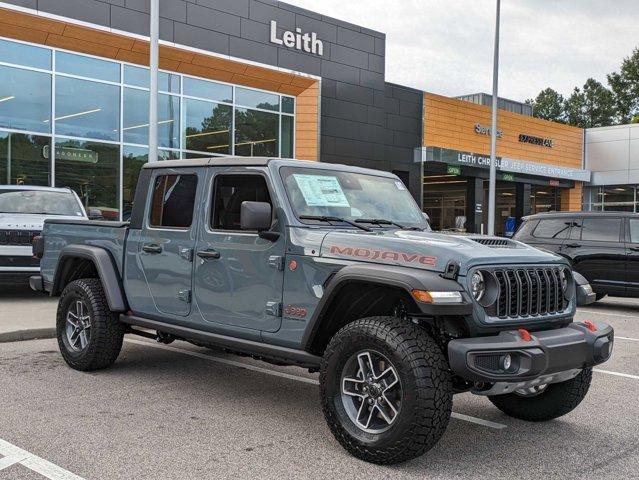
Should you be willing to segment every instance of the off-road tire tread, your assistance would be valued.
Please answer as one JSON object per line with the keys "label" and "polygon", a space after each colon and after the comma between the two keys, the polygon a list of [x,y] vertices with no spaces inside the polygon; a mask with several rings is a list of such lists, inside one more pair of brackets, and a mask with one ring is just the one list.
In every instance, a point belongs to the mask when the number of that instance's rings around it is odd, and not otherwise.
{"label": "off-road tire tread", "polygon": [[541,422],[551,420],[567,414],[577,407],[585,397],[590,387],[592,376],[592,368],[585,368],[577,376],[570,380],[563,382],[549,385],[546,390],[536,397],[523,397],[513,393],[504,395],[489,396],[490,401],[503,412],[514,418],[532,422]]}
{"label": "off-road tire tread", "polygon": [[[354,456],[368,462],[379,464],[397,464],[421,456],[437,443],[447,428],[452,410],[452,385],[450,371],[445,357],[439,347],[425,330],[406,320],[390,317],[379,316],[360,319],[348,324],[335,334],[325,351],[320,372],[320,388],[323,411],[329,428],[340,444]],[[341,424],[326,392],[326,386],[329,375],[338,375],[342,373],[327,371],[327,360],[343,348],[348,348],[348,344],[356,337],[377,337],[402,356],[402,365],[394,365],[400,371],[408,371],[416,378],[417,386],[415,393],[418,407],[412,412],[414,418],[409,429],[404,432],[400,438],[383,449],[371,448],[354,439]]]}
{"label": "off-road tire tread", "polygon": [[[61,353],[68,365],[77,370],[84,371],[92,371],[102,369],[111,366],[116,360],[122,348],[125,326],[118,320],[118,315],[109,309],[108,302],[100,280],[96,278],[85,278],[73,281],[66,286],[61,295],[57,311],[57,337]],[[84,300],[91,312],[91,335],[88,348],[80,357],[69,356],[61,336],[65,335],[66,311],[63,299],[77,291],[82,291],[84,295]]]}

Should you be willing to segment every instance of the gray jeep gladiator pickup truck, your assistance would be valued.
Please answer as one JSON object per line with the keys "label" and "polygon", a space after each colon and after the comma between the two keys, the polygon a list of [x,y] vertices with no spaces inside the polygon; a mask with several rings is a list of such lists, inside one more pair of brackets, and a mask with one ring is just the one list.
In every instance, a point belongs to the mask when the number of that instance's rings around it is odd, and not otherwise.
{"label": "gray jeep gladiator pickup truck", "polygon": [[255,158],[214,158],[146,163],[139,177],[130,223],[81,220],[46,220],[42,237],[34,239],[34,255],[41,257],[41,275],[30,278],[32,288],[60,297],[57,313],[57,337],[62,356],[72,368],[85,371],[107,367],[117,359],[125,334],[148,335],[162,342],[185,340],[201,346],[218,348],[281,365],[295,365],[320,372],[320,389],[324,415],[334,436],[350,453],[366,461],[391,464],[422,455],[440,439],[450,419],[453,395],[464,391],[484,396],[507,415],[530,421],[550,420],[568,413],[582,401],[591,383],[592,367],[606,361],[612,353],[613,329],[603,322],[573,322],[580,287],[566,260],[508,239],[482,236],[457,236],[434,233],[401,180],[389,173],[345,166],[290,160]]}

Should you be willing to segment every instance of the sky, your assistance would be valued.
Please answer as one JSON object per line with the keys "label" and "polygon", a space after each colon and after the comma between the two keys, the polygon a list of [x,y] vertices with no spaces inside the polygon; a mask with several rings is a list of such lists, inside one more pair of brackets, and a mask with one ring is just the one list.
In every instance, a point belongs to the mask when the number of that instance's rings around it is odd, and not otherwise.
{"label": "sky", "polygon": [[[520,101],[535,97],[543,88],[550,87],[568,96],[576,85],[580,87],[591,76],[606,85],[606,74],[618,69],[624,57],[629,56],[634,48],[639,46],[639,0],[502,0],[501,15],[499,96]],[[491,92],[495,9],[495,0],[287,0],[288,3],[359,25],[386,33],[386,80],[392,82],[448,96],[480,92]]]}

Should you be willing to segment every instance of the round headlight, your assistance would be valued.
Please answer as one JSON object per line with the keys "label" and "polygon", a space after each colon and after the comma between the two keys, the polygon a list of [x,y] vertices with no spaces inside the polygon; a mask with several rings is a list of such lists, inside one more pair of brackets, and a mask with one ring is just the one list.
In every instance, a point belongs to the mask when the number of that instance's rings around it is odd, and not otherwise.
{"label": "round headlight", "polygon": [[471,292],[476,301],[481,300],[485,292],[486,288],[484,279],[483,274],[479,271],[476,272],[471,275]]}
{"label": "round headlight", "polygon": [[562,269],[561,271],[560,269],[560,278],[562,290],[565,294],[567,290],[569,285],[569,273],[566,269]]}

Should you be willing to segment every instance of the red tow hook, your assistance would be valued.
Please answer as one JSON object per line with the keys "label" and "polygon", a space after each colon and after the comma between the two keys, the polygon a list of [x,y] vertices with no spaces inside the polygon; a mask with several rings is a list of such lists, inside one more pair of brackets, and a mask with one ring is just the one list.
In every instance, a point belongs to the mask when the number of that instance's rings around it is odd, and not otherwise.
{"label": "red tow hook", "polygon": [[592,321],[588,320],[587,320],[583,322],[587,329],[592,332],[596,332],[597,331],[597,327],[596,326]]}
{"label": "red tow hook", "polygon": [[532,336],[528,330],[521,328],[517,330],[519,331],[518,332],[523,341],[528,342],[532,341]]}

